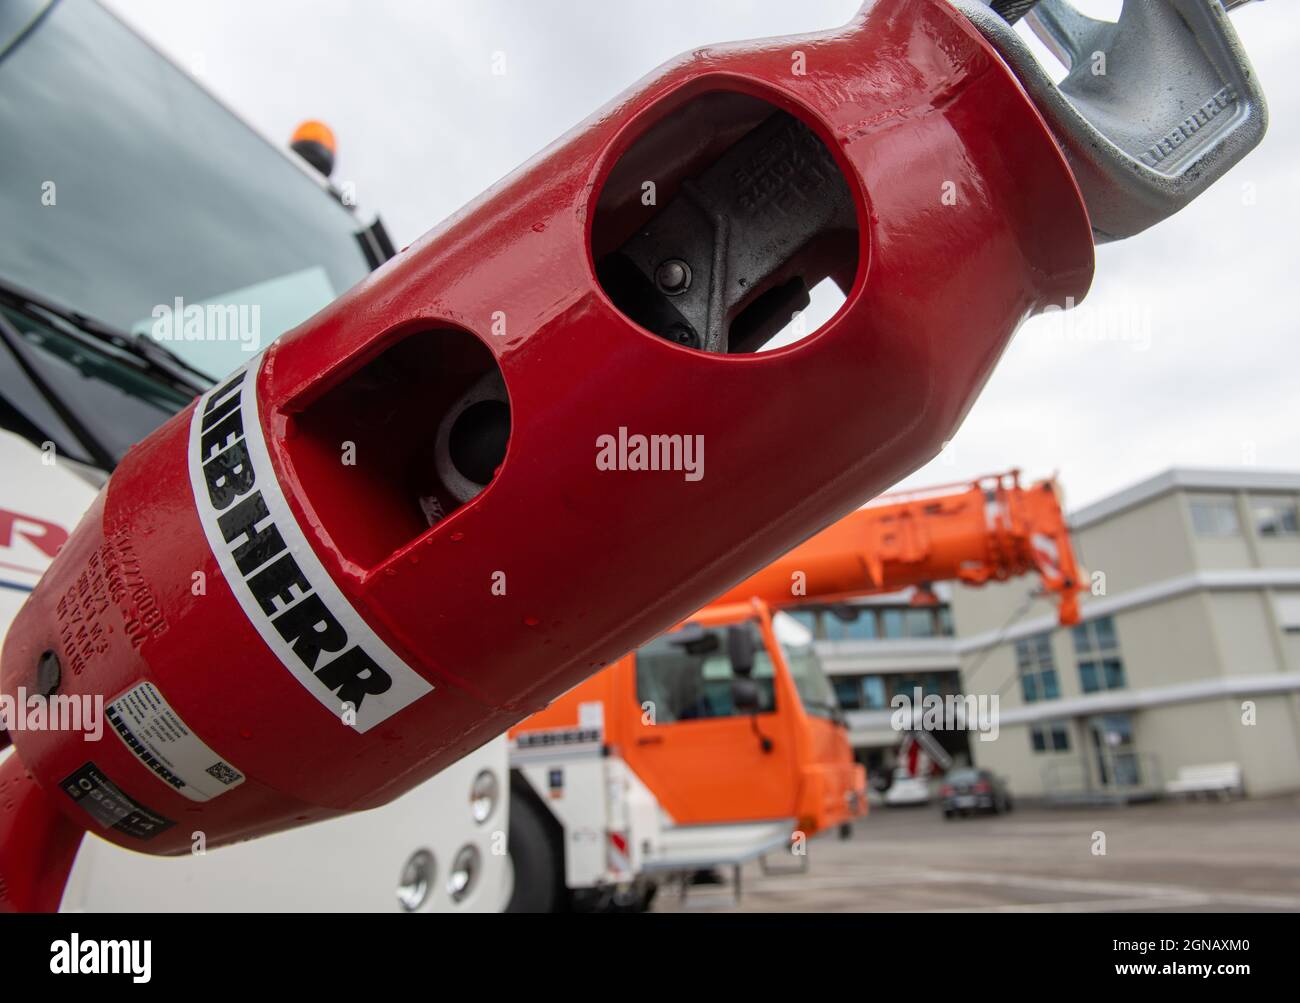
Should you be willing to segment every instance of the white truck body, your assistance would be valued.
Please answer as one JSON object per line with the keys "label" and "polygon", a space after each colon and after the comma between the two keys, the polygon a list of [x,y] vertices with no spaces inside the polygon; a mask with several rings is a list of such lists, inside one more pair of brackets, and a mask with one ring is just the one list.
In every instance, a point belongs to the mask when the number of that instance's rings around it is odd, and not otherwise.
{"label": "white truck body", "polygon": [[575,731],[533,732],[511,742],[510,765],[515,777],[522,777],[563,833],[565,884],[569,891],[604,891],[615,897],[671,876],[687,876],[699,870],[740,867],[744,862],[775,852],[787,853],[796,824],[793,818],[710,825],[677,825],[637,773],[605,745],[599,727]]}

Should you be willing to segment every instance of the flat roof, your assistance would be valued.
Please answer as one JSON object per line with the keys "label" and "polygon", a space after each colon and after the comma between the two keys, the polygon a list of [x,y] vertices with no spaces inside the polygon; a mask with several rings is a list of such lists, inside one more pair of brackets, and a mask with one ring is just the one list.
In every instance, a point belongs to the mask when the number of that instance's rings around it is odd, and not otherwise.
{"label": "flat roof", "polygon": [[1175,490],[1282,492],[1300,492],[1300,471],[1261,470],[1245,468],[1192,468],[1179,467],[1169,469],[1075,511],[1069,518],[1071,529],[1082,529]]}

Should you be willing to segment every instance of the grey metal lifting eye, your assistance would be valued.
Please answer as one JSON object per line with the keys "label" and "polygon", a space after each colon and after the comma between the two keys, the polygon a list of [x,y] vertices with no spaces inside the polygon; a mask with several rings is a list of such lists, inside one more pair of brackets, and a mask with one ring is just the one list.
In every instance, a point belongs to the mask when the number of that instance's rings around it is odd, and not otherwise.
{"label": "grey metal lifting eye", "polygon": [[[1249,0],[1125,0],[1117,23],[1083,16],[1068,0],[950,0],[1003,56],[1051,127],[1081,188],[1098,243],[1134,235],[1177,212],[1213,184],[1260,142],[1267,128],[1267,109],[1261,88],[1227,13]],[[1059,85],[1054,83],[1012,24],[1022,18],[1069,70]]]}

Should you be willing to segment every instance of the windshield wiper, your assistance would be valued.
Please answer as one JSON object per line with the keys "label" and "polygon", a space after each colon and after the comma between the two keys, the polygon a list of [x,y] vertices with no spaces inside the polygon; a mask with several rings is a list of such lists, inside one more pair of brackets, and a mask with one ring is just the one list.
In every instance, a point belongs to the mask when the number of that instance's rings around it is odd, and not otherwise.
{"label": "windshield wiper", "polygon": [[194,395],[201,394],[216,382],[215,378],[191,365],[175,353],[140,332],[130,335],[79,311],[59,305],[0,278],[0,301],[40,322],[60,321],[59,328],[72,328],[66,333],[102,345],[107,345],[143,363],[145,368]]}
{"label": "windshield wiper", "polygon": [[4,312],[0,310],[0,342],[9,352],[19,369],[30,385],[54,412],[73,437],[77,440],[92,464],[105,471],[111,471],[116,464],[116,458],[105,442],[100,439],[65,400],[55,393],[38,371],[31,357],[32,350],[19,330]]}

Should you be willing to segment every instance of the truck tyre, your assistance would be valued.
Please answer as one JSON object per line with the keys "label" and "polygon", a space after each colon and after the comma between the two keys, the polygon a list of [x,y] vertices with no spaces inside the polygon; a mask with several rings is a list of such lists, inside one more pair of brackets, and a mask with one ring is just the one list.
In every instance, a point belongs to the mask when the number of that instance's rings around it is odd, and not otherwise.
{"label": "truck tyre", "polygon": [[564,899],[559,854],[545,825],[537,816],[537,810],[527,799],[511,792],[508,840],[508,858],[513,871],[513,886],[506,911],[512,913],[548,913],[560,911]]}

